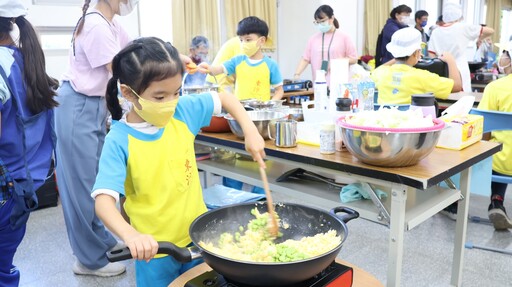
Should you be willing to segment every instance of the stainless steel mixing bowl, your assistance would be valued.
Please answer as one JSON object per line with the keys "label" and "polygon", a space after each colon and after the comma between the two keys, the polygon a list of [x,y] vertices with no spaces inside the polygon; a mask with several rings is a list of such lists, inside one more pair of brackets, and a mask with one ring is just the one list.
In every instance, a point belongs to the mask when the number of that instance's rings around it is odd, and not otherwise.
{"label": "stainless steel mixing bowl", "polygon": [[365,163],[377,166],[392,167],[401,167],[414,165],[433,151],[439,139],[441,132],[445,125],[443,121],[438,119],[434,119],[434,126],[429,128],[415,129],[371,128],[351,125],[346,123],[342,117],[336,122],[341,134],[343,142],[350,153],[361,161]]}
{"label": "stainless steel mixing bowl", "polygon": [[[268,133],[269,131],[269,125],[272,120],[282,119],[283,118],[287,118],[287,113],[272,111],[262,110],[260,111],[247,111],[251,119],[257,128],[261,136],[265,139],[269,139]],[[226,115],[225,117],[227,120],[230,128],[233,133],[239,138],[244,138],[243,131],[238,122],[230,115]]]}

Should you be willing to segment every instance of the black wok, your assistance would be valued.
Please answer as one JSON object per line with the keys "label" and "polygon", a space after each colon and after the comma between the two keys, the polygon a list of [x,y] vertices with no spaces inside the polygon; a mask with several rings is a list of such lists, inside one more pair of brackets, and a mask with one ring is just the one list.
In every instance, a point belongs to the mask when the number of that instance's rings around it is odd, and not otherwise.
{"label": "black wok", "polygon": [[[216,254],[201,248],[199,241],[207,242],[212,241],[216,242],[221,234],[227,232],[232,234],[238,231],[239,226],[246,226],[250,220],[255,218],[250,212],[256,206],[261,213],[268,211],[265,202],[230,205],[210,211],[200,216],[191,223],[189,233],[195,246],[187,248],[180,248],[169,242],[159,242],[158,254],[168,254],[182,262],[187,262],[201,256],[210,267],[230,280],[237,283],[253,286],[285,286],[304,281],[316,275],[334,261],[342,246],[348,234],[347,222],[359,216],[358,212],[345,207],[337,207],[328,212],[303,205],[287,203],[279,203],[275,205],[275,210],[281,220],[280,231],[284,235],[275,241],[280,242],[290,239],[300,239],[305,236],[311,236],[334,229],[341,238],[340,244],[326,253],[309,259],[291,262],[253,262],[230,259],[220,254]],[[131,258],[129,249],[125,248],[120,250],[108,252],[107,257],[112,262]],[[289,228],[282,228],[283,224],[289,224]],[[339,211],[347,214],[338,216]]]}

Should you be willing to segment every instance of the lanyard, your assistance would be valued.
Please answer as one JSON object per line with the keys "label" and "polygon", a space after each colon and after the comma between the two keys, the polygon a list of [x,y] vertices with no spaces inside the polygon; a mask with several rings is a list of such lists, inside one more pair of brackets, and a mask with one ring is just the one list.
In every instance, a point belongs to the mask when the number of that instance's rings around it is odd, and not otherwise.
{"label": "lanyard", "polygon": [[[78,21],[73,31],[73,36],[71,42],[72,44],[73,56],[75,56],[75,34],[79,24],[82,19],[82,16]],[[93,14],[97,14],[101,16],[109,25],[111,25],[110,23],[101,13],[97,12],[90,12],[86,14],[85,15],[85,16]],[[84,20],[85,22],[85,17]]]}
{"label": "lanyard", "polygon": [[[328,52],[327,50],[328,54],[328,59],[326,60],[330,61],[330,50],[333,39],[335,35],[334,35],[336,31],[336,29],[335,29],[331,38],[330,43],[329,41]],[[325,33],[322,33],[322,63],[324,60],[324,37]]]}

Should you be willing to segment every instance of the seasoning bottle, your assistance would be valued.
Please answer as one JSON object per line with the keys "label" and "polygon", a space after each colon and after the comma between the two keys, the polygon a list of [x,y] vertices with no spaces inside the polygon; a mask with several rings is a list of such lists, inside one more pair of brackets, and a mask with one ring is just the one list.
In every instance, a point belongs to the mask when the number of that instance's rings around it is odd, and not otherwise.
{"label": "seasoning bottle", "polygon": [[328,104],[328,100],[327,85],[326,81],[325,72],[324,70],[317,70],[316,73],[316,77],[314,87],[314,104],[315,110],[323,110],[321,111],[327,110]]}
{"label": "seasoning bottle", "polygon": [[335,127],[334,123],[328,122],[326,122],[321,124],[320,135],[320,153],[323,154],[331,154],[335,153]]}

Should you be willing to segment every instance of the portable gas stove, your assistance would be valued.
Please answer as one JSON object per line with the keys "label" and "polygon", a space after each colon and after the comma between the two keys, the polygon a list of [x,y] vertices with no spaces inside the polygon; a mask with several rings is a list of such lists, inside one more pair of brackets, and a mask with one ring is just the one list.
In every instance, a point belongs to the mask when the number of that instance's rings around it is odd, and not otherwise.
{"label": "portable gas stove", "polygon": [[286,92],[301,90],[308,90],[308,89],[313,87],[312,81],[306,80],[293,81],[293,80],[292,80],[287,79],[283,80],[283,91]]}
{"label": "portable gas stove", "polygon": [[[334,262],[321,272],[312,278],[299,283],[287,286],[288,287],[351,287],[353,279],[353,268]],[[185,287],[202,287],[206,286],[211,287],[250,287],[250,285],[240,285],[240,284],[231,282],[213,270],[204,273],[192,279],[185,284]]]}

